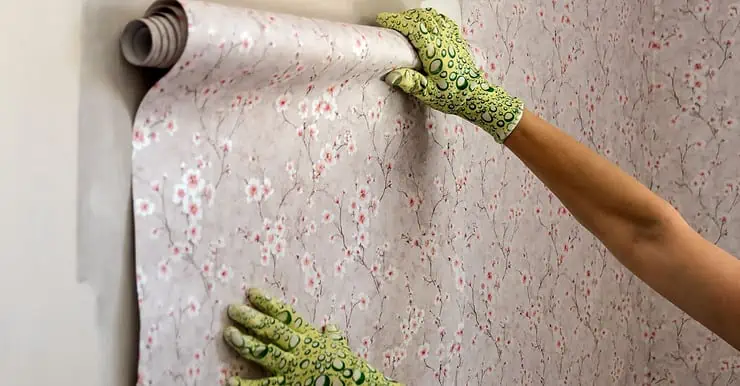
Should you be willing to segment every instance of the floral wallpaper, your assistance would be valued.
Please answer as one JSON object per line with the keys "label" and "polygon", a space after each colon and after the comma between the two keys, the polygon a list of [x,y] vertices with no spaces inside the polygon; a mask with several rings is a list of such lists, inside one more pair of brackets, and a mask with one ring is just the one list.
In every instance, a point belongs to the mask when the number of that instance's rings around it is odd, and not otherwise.
{"label": "floral wallpaper", "polygon": [[[188,22],[187,47],[175,67],[150,90],[138,111],[132,135],[137,288],[142,319],[138,385],[214,385],[235,373],[258,376],[261,371],[236,357],[221,341],[225,304],[244,301],[245,288],[258,285],[290,302],[318,326],[331,322],[344,328],[355,351],[389,375],[409,385],[574,384],[740,384],[740,354],[629,274],[519,161],[480,130],[458,118],[430,111],[379,80],[390,68],[416,65],[415,53],[398,33],[377,28],[326,22],[190,1],[182,3]],[[740,247],[732,236],[740,220],[735,207],[740,196],[736,124],[740,92],[731,87],[738,68],[733,52],[740,19],[736,6],[727,2],[637,1],[464,1],[462,26],[483,69],[530,108],[555,123],[671,201],[704,236],[737,255]]]}

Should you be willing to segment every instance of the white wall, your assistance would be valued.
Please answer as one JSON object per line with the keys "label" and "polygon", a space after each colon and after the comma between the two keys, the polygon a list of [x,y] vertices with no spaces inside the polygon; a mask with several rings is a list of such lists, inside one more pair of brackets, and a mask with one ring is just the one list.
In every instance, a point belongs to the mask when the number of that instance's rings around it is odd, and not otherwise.
{"label": "white wall", "polygon": [[[116,39],[125,22],[141,13],[150,0],[38,0],[31,2],[2,2],[0,9],[0,45],[5,50],[0,65],[0,246],[0,373],[0,384],[14,386],[36,385],[75,386],[99,385],[128,386],[135,384],[135,365],[138,329],[133,280],[133,252],[130,207],[130,125],[136,107],[148,84],[141,72],[121,62]],[[313,8],[304,0],[224,0],[279,11],[291,10],[291,3],[300,2],[309,15],[351,22],[371,22],[376,13],[418,6],[418,0],[312,0]],[[428,0],[453,17],[459,17],[458,1]]]}
{"label": "white wall", "polygon": [[3,2],[0,6],[0,24],[3,30],[0,39],[4,52],[0,65],[0,198],[0,321],[0,383],[10,385],[97,385],[94,369],[100,364],[96,352],[94,297],[90,289],[76,281],[76,241],[77,118],[78,80],[80,54],[79,37],[80,4],[76,1],[39,0],[34,2]]}

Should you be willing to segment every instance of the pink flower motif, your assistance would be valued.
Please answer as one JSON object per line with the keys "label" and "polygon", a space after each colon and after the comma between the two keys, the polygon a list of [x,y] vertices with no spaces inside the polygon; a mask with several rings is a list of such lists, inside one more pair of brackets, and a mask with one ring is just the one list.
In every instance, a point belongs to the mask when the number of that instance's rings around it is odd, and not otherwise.
{"label": "pink flower motif", "polygon": [[182,206],[183,213],[185,213],[191,221],[198,220],[202,218],[202,209],[201,202],[200,198],[193,196],[188,195],[183,202],[183,208]]}
{"label": "pink flower motif", "polygon": [[178,129],[178,127],[175,121],[173,120],[169,120],[165,125],[166,132],[171,136],[175,134],[173,133],[176,133]]}
{"label": "pink flower motif", "polygon": [[359,309],[363,311],[367,309],[369,303],[369,299],[366,294],[361,292],[357,296],[357,305]]}
{"label": "pink flower motif", "polygon": [[320,157],[324,162],[327,166],[332,166],[336,164],[337,158],[333,149],[331,145],[329,144],[328,144],[323,147],[321,151]]}
{"label": "pink flower motif", "polygon": [[315,141],[319,133],[319,131],[318,127],[316,123],[313,123],[307,126],[309,138]]}
{"label": "pink flower motif", "polygon": [[231,268],[224,264],[222,264],[218,272],[217,278],[223,283],[228,283],[232,276],[232,272]]}
{"label": "pink flower motif", "polygon": [[392,281],[396,279],[397,273],[395,267],[391,266],[386,270],[384,275],[386,280],[388,281]]}
{"label": "pink flower motif", "polygon": [[187,229],[187,237],[190,242],[194,244],[198,244],[201,238],[201,226],[200,226],[196,224],[191,224]]}
{"label": "pink flower motif", "polygon": [[193,365],[189,365],[186,371],[187,375],[190,379],[196,379],[200,377],[201,373],[200,367]]}
{"label": "pink flower motif", "polygon": [[358,244],[364,247],[368,245],[369,234],[364,230],[357,233],[357,237]]}
{"label": "pink flower motif", "polygon": [[202,190],[205,185],[205,181],[201,178],[200,174],[200,170],[196,169],[189,169],[182,175],[182,182],[184,183],[188,193],[194,195],[199,194]]}
{"label": "pink flower motif", "polygon": [[254,178],[250,178],[247,182],[245,189],[247,203],[258,202],[262,199],[263,190],[260,186],[260,181]]}
{"label": "pink flower motif", "polygon": [[324,210],[322,214],[322,223],[327,224],[331,223],[333,220],[333,214],[327,210]]}
{"label": "pink flower motif", "polygon": [[335,263],[334,268],[334,276],[336,277],[343,278],[346,271],[343,263],[342,260],[339,260]]}
{"label": "pink flower motif", "polygon": [[463,272],[458,272],[455,277],[455,283],[457,290],[461,292],[464,291],[465,287],[465,273]]}
{"label": "pink flower motif", "polygon": [[271,197],[274,192],[271,181],[269,178],[264,178],[263,182],[261,186],[262,193],[261,194],[261,201],[265,201]]}
{"label": "pink flower motif", "polygon": [[245,32],[240,35],[239,40],[239,50],[243,52],[248,52],[251,48],[253,44],[253,43],[252,39],[247,32]]}
{"label": "pink flower motif", "polygon": [[313,164],[313,174],[316,179],[322,176],[323,173],[326,169],[326,165],[323,161],[319,161]]}
{"label": "pink flower motif", "polygon": [[273,249],[274,254],[278,257],[282,257],[285,253],[285,240],[283,239],[278,239],[275,243],[272,249]]}
{"label": "pink flower motif", "polygon": [[143,127],[135,127],[132,133],[132,145],[135,150],[140,150],[148,146],[151,140],[150,135],[150,129],[145,126]]}
{"label": "pink flower motif", "polygon": [[369,197],[370,199],[370,191],[368,186],[366,185],[362,185],[358,187],[357,194],[360,201],[366,201]]}
{"label": "pink flower motif", "polygon": [[313,295],[318,288],[318,279],[315,275],[309,274],[310,275],[306,275],[304,283],[304,290],[309,294]]}
{"label": "pink flower motif", "polygon": [[193,358],[195,361],[199,361],[203,359],[204,355],[203,351],[201,350],[195,350],[193,354]]}
{"label": "pink flower motif", "polygon": [[202,275],[206,277],[210,277],[213,275],[214,267],[213,262],[209,260],[207,260],[201,264],[200,270]]}
{"label": "pink flower motif", "polygon": [[359,226],[363,227],[367,225],[368,223],[368,219],[367,214],[366,212],[362,210],[358,210],[355,215],[355,220]]}
{"label": "pink flower motif", "polygon": [[197,316],[199,315],[200,307],[201,307],[200,303],[197,298],[193,297],[195,296],[190,296],[187,301],[186,308],[185,310],[187,315],[192,318]]}
{"label": "pink flower motif", "polygon": [[307,101],[303,100],[304,101],[299,102],[298,107],[299,116],[303,119],[307,119],[310,110]]}
{"label": "pink flower motif", "polygon": [[221,141],[220,148],[223,153],[229,153],[231,150],[233,146],[232,140],[230,138],[226,138]]}
{"label": "pink flower motif", "polygon": [[313,267],[313,259],[311,255],[307,252],[306,252],[300,260],[300,262],[301,268],[303,272],[306,272]]}
{"label": "pink flower motif", "polygon": [[263,266],[268,266],[270,262],[270,255],[266,253],[262,253],[260,257],[260,264]]}
{"label": "pink flower motif", "polygon": [[141,198],[137,198],[134,203],[134,208],[136,216],[144,217],[148,216],[154,213],[155,207],[154,203],[147,199]]}
{"label": "pink flower motif", "polygon": [[277,98],[275,102],[275,108],[277,112],[282,112],[286,111],[290,103],[291,99],[291,95],[288,91],[288,93],[282,95]]}
{"label": "pink flower motif", "polygon": [[168,281],[171,276],[171,270],[169,266],[169,261],[165,258],[160,261],[157,266],[157,272],[158,278],[164,281]]}

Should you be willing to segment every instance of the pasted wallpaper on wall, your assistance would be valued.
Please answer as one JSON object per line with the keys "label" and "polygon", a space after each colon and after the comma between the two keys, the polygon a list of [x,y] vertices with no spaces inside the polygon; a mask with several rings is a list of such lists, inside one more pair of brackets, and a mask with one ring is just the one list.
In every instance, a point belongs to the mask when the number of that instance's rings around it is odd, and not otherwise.
{"label": "pasted wallpaper on wall", "polygon": [[[739,384],[739,354],[650,290],[621,266],[515,158],[481,131],[459,119],[426,110],[379,80],[392,67],[415,65],[415,54],[400,35],[384,29],[319,21],[189,1],[183,4],[188,22],[187,47],[174,68],[144,98],[133,128],[137,283],[141,313],[139,385],[221,385],[229,374],[256,372],[228,350],[220,339],[226,303],[243,301],[244,288],[257,285],[285,298],[317,325],[336,323],[346,330],[353,348],[390,376],[410,385],[571,384]],[[462,28],[489,76],[526,101],[529,108],[550,119],[674,203],[694,227],[732,253],[740,253],[732,232],[737,230],[738,171],[737,98],[731,82],[738,70],[733,53],[739,18],[731,3],[550,1],[525,2],[464,0]]]}

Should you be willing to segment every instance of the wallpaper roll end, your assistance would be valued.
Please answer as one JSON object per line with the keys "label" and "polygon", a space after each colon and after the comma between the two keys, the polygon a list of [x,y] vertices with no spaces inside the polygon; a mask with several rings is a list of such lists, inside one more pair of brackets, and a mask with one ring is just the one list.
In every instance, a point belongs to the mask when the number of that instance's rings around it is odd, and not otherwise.
{"label": "wallpaper roll end", "polygon": [[188,24],[186,15],[181,5],[177,1],[166,0],[155,2],[146,12],[145,17],[131,21],[125,27],[120,40],[121,51],[125,59],[133,65],[142,67],[169,68],[175,64],[184,51],[187,42]]}

